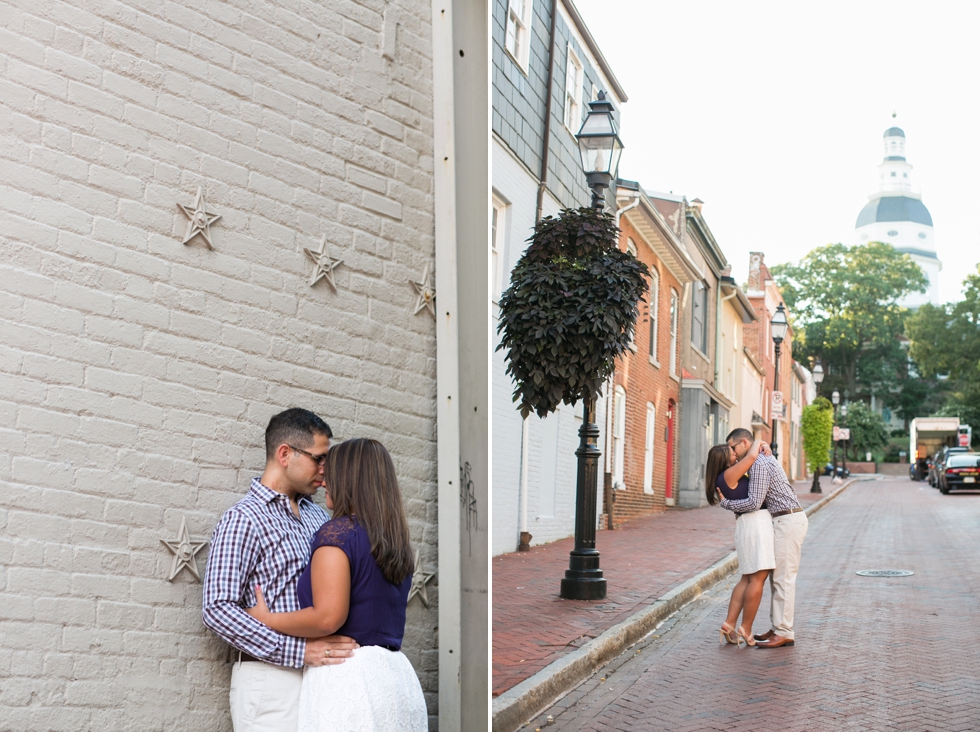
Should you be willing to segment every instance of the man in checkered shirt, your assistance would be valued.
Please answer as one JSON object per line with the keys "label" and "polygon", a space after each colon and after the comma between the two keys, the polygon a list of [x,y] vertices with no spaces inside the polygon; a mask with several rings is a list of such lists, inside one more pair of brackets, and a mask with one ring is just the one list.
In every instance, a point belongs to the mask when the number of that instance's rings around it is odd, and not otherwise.
{"label": "man in checkered shirt", "polygon": [[[795,645],[794,629],[795,587],[800,564],[802,544],[808,529],[808,519],[798,500],[795,490],[775,457],[761,453],[749,471],[748,497],[744,499],[721,500],[721,506],[738,514],[766,508],[771,513],[774,535],[775,569],[770,573],[771,603],[771,630],[755,637],[758,648],[772,648]],[[747,454],[754,439],[753,433],[743,428],[737,428],[728,435],[727,442],[739,460]]]}
{"label": "man in checkered shirt", "polygon": [[331,516],[311,499],[323,483],[324,464],[332,432],[322,419],[306,409],[292,408],[272,417],[265,433],[267,463],[262,476],[253,478],[248,494],[226,512],[214,530],[203,590],[203,623],[235,649],[230,694],[231,716],[235,732],[287,732],[298,729],[297,713],[304,665],[340,664],[357,648],[354,640],[341,636],[311,639],[282,635],[249,616],[244,609],[256,605],[254,586],[259,585],[271,610],[278,612],[298,611],[297,580],[309,562],[309,545],[314,534]]}

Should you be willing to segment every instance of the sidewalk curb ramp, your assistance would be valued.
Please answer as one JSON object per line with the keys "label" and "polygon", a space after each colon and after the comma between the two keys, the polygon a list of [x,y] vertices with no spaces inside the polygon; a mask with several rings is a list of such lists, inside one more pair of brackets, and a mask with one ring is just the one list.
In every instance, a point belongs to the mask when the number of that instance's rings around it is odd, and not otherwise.
{"label": "sidewalk curb ramp", "polygon": [[[549,665],[492,700],[492,732],[515,732],[528,720],[532,719],[629,647],[644,637],[670,616],[737,569],[738,561],[734,551],[710,567],[672,590],[652,604],[640,610],[625,620],[607,630],[581,647]],[[878,478],[874,475],[853,477],[805,510],[808,517],[826,506],[854,482]]]}

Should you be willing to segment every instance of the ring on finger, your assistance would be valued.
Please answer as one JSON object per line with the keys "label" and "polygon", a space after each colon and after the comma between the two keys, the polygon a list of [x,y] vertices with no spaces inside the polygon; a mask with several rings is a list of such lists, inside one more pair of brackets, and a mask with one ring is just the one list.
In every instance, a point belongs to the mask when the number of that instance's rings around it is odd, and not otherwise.
{"label": "ring on finger", "polygon": [[331,654],[330,648],[325,651],[325,658],[329,658]]}

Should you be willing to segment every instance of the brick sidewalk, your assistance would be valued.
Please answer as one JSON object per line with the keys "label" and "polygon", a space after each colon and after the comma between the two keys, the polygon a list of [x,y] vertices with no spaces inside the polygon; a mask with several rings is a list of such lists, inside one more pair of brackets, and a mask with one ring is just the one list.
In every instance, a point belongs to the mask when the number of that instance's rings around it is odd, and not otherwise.
{"label": "brick sidewalk", "polygon": [[[601,554],[601,564],[609,591],[604,601],[574,601],[558,598],[559,588],[574,542],[571,538],[532,548],[530,552],[506,554],[493,558],[492,659],[494,698],[659,598],[688,579],[711,566],[734,549],[734,521],[731,513],[716,506],[697,509],[675,509],[631,521],[614,530],[597,532],[597,547]],[[804,507],[823,496],[809,494],[810,481],[795,484]],[[831,491],[829,478],[822,481],[825,494]]]}

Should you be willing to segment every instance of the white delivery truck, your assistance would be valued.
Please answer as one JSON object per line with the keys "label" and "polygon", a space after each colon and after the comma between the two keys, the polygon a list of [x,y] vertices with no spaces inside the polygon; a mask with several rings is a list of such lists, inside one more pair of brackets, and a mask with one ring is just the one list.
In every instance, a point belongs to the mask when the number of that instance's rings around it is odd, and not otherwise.
{"label": "white delivery truck", "polygon": [[928,475],[929,463],[934,455],[944,447],[970,446],[973,431],[969,425],[961,425],[959,418],[930,417],[913,419],[910,425],[910,445],[909,454],[911,458],[910,475],[913,480],[925,480]]}

